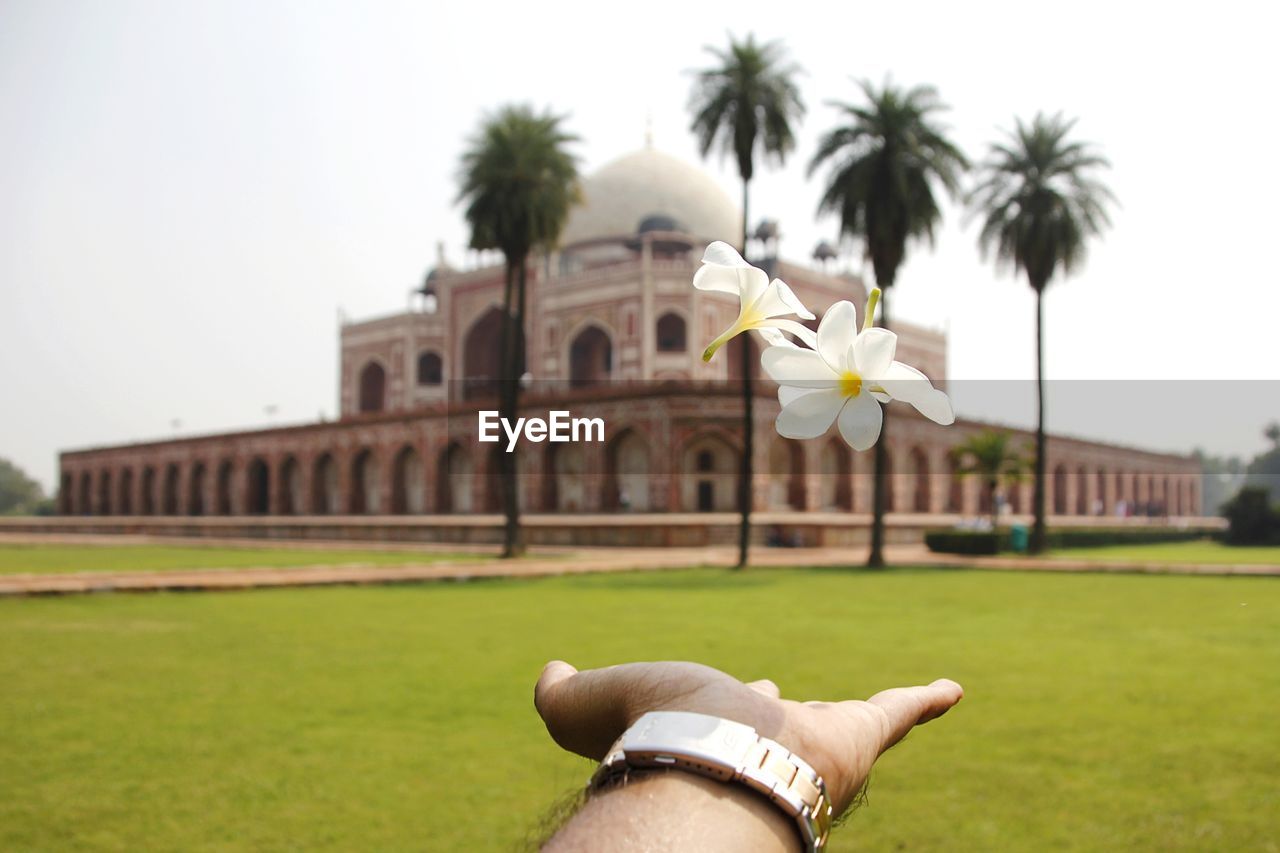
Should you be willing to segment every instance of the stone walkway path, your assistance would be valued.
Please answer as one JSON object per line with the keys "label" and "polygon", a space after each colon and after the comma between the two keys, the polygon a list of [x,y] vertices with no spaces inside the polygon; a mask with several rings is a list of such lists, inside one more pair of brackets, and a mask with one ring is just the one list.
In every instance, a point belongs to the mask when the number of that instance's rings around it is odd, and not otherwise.
{"label": "stone walkway path", "polygon": [[[704,566],[732,566],[737,550],[729,547],[694,548],[602,548],[536,549],[520,560],[445,560],[413,564],[411,552],[493,552],[489,547],[407,545],[390,549],[379,543],[325,543],[265,542],[257,540],[219,541],[145,537],[31,536],[3,535],[0,542],[57,542],[64,544],[174,544],[219,547],[288,548],[405,550],[406,566],[356,564],[154,571],[0,575],[0,595],[68,594],[112,591],[219,590],[330,585],[364,585],[511,577],[536,577],[587,573],[666,570]],[[972,557],[933,554],[921,545],[888,547],[887,556],[892,565],[1024,571],[1103,572],[1280,576],[1280,565],[1167,564],[1073,560],[1068,558]],[[867,555],[866,548],[784,549],[755,547],[751,564],[756,567],[861,566]]]}

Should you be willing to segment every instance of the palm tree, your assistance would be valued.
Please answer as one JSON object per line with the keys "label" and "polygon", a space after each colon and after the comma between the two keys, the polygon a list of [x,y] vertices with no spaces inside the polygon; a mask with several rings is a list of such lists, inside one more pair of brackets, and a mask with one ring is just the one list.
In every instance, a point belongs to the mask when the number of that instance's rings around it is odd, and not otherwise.
{"label": "palm tree", "polygon": [[[536,249],[549,250],[557,244],[571,208],[580,198],[576,158],[565,149],[578,138],[562,130],[563,117],[547,112],[539,115],[530,106],[507,106],[484,118],[462,157],[458,178],[460,186],[458,201],[466,204],[465,216],[471,229],[470,247],[480,250],[497,249],[504,253],[506,269],[500,346],[499,415],[514,421],[519,406],[520,378],[525,368],[525,322],[527,267],[530,254]],[[514,453],[500,453],[502,499],[505,517],[503,557],[522,554],[524,545],[519,523],[517,462]]]}
{"label": "palm tree", "polygon": [[[697,136],[702,156],[707,157],[714,147],[735,158],[742,181],[742,256],[747,257],[749,210],[749,183],[753,179],[756,150],[782,164],[795,145],[793,127],[803,116],[805,108],[794,80],[799,71],[798,66],[786,62],[783,47],[777,42],[758,44],[750,33],[742,42],[731,37],[728,50],[706,49],[716,57],[716,65],[698,72],[689,108],[693,114],[691,129]],[[748,562],[752,497],[754,438],[751,348],[744,339],[741,350],[744,443],[739,475],[739,504],[741,515],[738,568],[745,567]]]}
{"label": "palm tree", "polygon": [[1067,139],[1076,122],[1038,113],[1029,126],[1018,119],[1015,130],[1005,141],[991,145],[989,158],[981,165],[981,177],[969,200],[973,212],[984,219],[978,242],[984,256],[994,249],[998,264],[1011,264],[1015,272],[1024,272],[1036,296],[1037,421],[1031,553],[1043,552],[1047,541],[1045,518],[1046,442],[1044,427],[1043,348],[1043,293],[1058,268],[1067,275],[1084,261],[1086,239],[1100,234],[1110,223],[1105,204],[1115,199],[1107,187],[1089,175],[1094,169],[1109,167],[1109,163],[1086,144]]}
{"label": "palm tree", "polygon": [[992,530],[996,531],[998,524],[997,495],[1002,484],[1015,484],[1021,481],[1027,467],[1025,458],[1012,447],[1010,433],[997,430],[986,430],[971,436],[951,449],[950,453],[957,466],[955,473],[959,476],[977,475],[988,492]]}
{"label": "palm tree", "polygon": [[[834,161],[818,210],[839,215],[841,233],[862,240],[881,292],[881,325],[889,327],[888,294],[906,254],[908,239],[924,237],[932,244],[935,227],[942,215],[933,187],[939,183],[952,197],[959,192],[959,175],[969,166],[965,157],[933,119],[933,114],[946,109],[932,86],[919,86],[905,90],[887,81],[879,90],[871,82],[860,82],[866,102],[860,104],[834,103],[845,121],[823,137],[809,167],[810,176],[828,161]],[[886,408],[881,437],[875,446],[872,540],[868,566],[883,567],[884,521],[887,500],[886,485],[888,412]]]}

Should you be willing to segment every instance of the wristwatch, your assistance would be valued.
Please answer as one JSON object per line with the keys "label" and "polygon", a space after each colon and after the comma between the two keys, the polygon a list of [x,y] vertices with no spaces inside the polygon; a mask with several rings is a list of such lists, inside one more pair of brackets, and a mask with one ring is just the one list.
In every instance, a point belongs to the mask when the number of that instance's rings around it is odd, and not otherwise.
{"label": "wristwatch", "polygon": [[820,851],[826,843],[832,822],[832,807],[822,778],[810,765],[775,741],[762,737],[749,725],[711,716],[686,712],[649,712],[640,717],[613,745],[588,785],[589,790],[605,786],[635,768],[678,768],[725,782],[741,782],[769,799],[796,821],[806,850]]}

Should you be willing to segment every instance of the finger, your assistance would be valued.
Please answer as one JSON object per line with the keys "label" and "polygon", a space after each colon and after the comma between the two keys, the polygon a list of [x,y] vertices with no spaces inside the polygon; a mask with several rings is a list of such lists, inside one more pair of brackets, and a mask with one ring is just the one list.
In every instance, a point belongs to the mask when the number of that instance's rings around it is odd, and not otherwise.
{"label": "finger", "polygon": [[927,686],[889,689],[876,694],[868,700],[869,704],[879,707],[885,713],[886,723],[880,747],[880,753],[898,742],[915,726],[941,716],[963,698],[963,688],[957,683],[947,679],[940,679]]}
{"label": "finger", "polygon": [[552,737],[563,748],[590,758],[600,759],[625,727],[627,717],[623,700],[625,696],[610,683],[616,679],[613,668],[579,671],[567,662],[555,660],[545,666],[535,688],[534,703]]}
{"label": "finger", "polygon": [[780,698],[780,691],[777,685],[771,679],[762,679],[746,683],[748,687],[768,697],[776,699]]}

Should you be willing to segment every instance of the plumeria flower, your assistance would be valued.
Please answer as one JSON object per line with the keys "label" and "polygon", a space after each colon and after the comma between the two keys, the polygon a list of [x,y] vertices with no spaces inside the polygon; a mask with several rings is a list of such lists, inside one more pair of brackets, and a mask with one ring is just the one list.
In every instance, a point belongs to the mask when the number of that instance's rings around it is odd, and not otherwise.
{"label": "plumeria flower", "polygon": [[795,439],[815,438],[825,433],[835,421],[845,441],[857,451],[871,448],[879,437],[883,420],[881,405],[895,399],[912,404],[920,413],[944,426],[955,422],[948,395],[934,388],[923,373],[894,359],[898,337],[888,330],[872,326],[871,322],[880,291],[872,290],[867,309],[867,322],[859,333],[854,305],[846,300],[836,303],[822,318],[813,350],[794,345],[769,347],[762,355],[762,367],[779,385],[779,400],[783,407],[775,423],[780,435]]}
{"label": "plumeria flower", "polygon": [[759,330],[771,345],[786,341],[780,330],[788,332],[811,344],[817,341],[812,331],[794,320],[783,319],[783,315],[796,315],[809,321],[816,316],[806,308],[783,281],[776,279],[770,282],[764,270],[751,266],[727,243],[716,241],[707,246],[702,260],[703,264],[694,275],[693,286],[701,290],[727,293],[740,297],[740,312],[733,324],[707,347],[703,354],[703,361],[709,361],[718,349],[738,334],[754,329]]}

